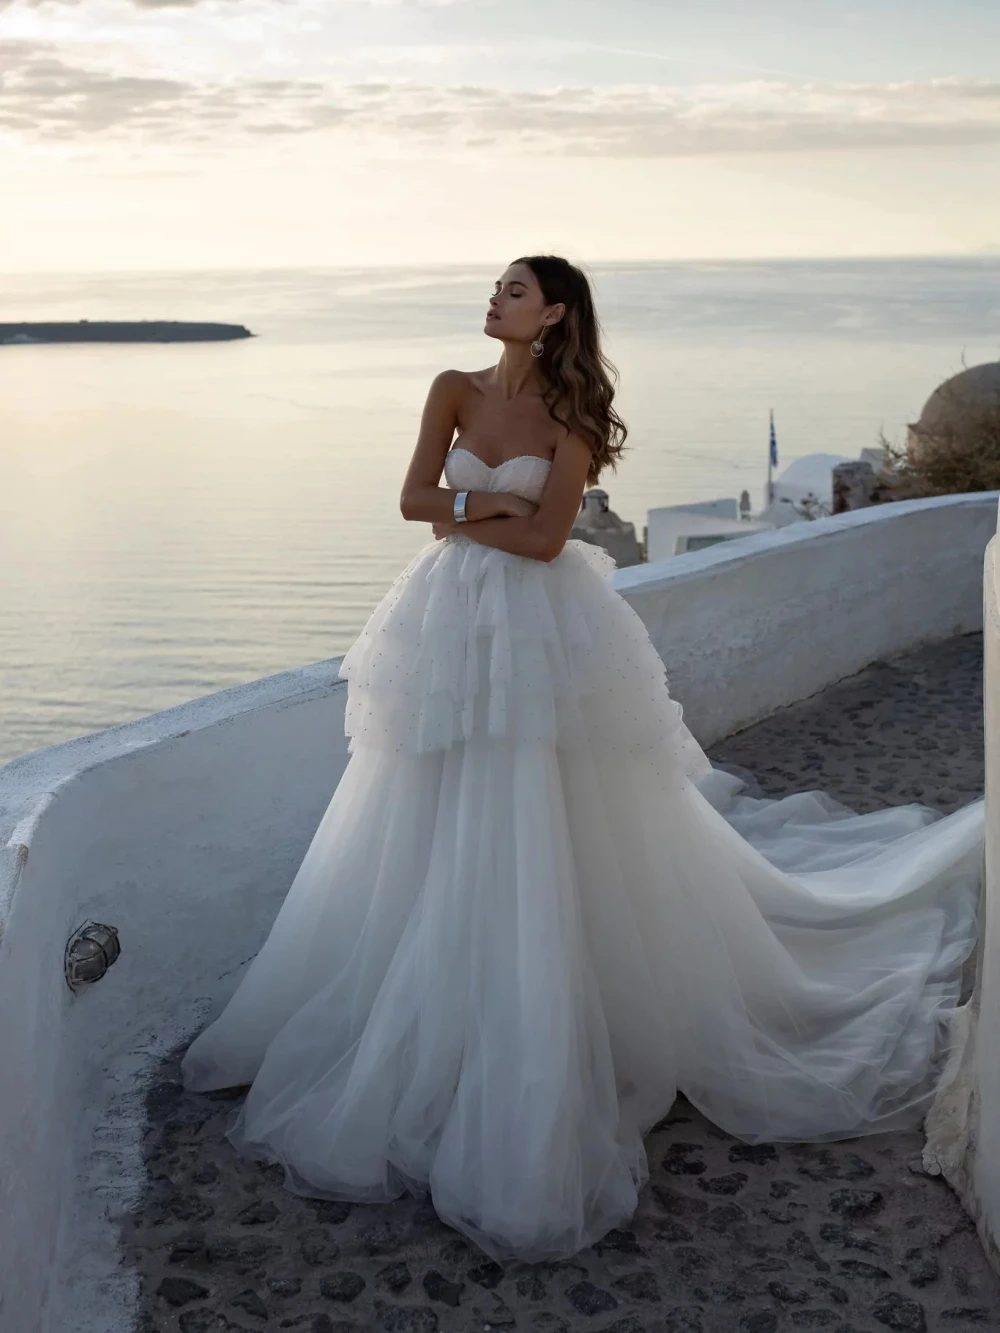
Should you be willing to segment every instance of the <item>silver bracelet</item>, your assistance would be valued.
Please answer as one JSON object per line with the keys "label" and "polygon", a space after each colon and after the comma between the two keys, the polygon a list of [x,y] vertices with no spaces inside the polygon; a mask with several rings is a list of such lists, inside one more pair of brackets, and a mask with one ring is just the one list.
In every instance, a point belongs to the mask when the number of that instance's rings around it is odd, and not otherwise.
{"label": "silver bracelet", "polygon": [[469,491],[456,492],[453,508],[454,518],[455,523],[467,522],[466,507],[466,503]]}

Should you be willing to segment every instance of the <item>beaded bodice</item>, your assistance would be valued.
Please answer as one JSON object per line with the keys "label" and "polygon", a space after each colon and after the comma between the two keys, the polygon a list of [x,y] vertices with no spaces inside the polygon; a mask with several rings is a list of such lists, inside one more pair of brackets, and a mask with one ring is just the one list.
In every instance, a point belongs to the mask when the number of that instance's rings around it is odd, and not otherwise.
{"label": "beaded bodice", "polygon": [[444,475],[448,486],[457,490],[474,490],[501,491],[517,494],[536,503],[540,500],[550,466],[550,460],[534,455],[518,455],[492,468],[476,455],[461,446],[450,448],[445,460]]}

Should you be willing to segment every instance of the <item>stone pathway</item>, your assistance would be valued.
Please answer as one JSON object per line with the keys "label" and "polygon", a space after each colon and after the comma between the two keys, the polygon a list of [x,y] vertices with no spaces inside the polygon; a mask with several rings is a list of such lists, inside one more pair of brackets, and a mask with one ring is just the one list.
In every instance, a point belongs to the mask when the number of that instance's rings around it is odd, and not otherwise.
{"label": "stone pathway", "polygon": [[859,811],[916,801],[948,813],[982,794],[984,779],[982,703],[982,634],[970,634],[883,660],[811,698],[785,708],[765,720],[718,743],[708,752],[715,763],[738,765],[752,771],[766,795],[774,795],[814,787],[822,789]]}
{"label": "stone pathway", "polygon": [[[946,1183],[918,1171],[922,1136],[914,1131],[826,1145],[746,1146],[711,1125],[681,1098],[647,1139],[651,1176],[633,1221],[566,1263],[498,1266],[438,1219],[428,1201],[407,1197],[387,1206],[340,1204],[300,1198],[282,1189],[282,1169],[237,1159],[222,1133],[243,1093],[185,1094],[179,1084],[180,1049],[166,1059],[147,1098],[149,1190],[140,1210],[124,1218],[125,1260],[142,1275],[141,1333],[243,1333],[285,1328],[307,1333],[464,1333],[503,1329],[529,1333],[780,1333],[823,1329],[833,1333],[959,1333],[1000,1326],[1000,1285],[985,1261],[973,1227]],[[712,750],[712,759],[753,769],[766,793],[818,786],[859,809],[919,799],[947,812],[982,793],[980,636],[971,635],[882,663],[723,742]]]}

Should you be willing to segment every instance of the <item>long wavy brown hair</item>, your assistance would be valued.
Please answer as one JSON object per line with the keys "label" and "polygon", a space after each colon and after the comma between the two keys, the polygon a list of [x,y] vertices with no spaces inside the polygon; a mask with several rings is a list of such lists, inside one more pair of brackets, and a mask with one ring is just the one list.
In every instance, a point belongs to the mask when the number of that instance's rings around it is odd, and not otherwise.
{"label": "long wavy brown hair", "polygon": [[583,270],[557,255],[532,255],[512,261],[529,266],[538,281],[546,304],[564,303],[566,308],[563,318],[549,327],[543,338],[544,351],[537,364],[544,383],[543,399],[553,420],[590,442],[594,453],[587,484],[595,484],[602,470],[609,466],[614,472],[629,429],[612,406],[619,376],[617,370],[601,350],[601,329],[595,308],[590,283]]}

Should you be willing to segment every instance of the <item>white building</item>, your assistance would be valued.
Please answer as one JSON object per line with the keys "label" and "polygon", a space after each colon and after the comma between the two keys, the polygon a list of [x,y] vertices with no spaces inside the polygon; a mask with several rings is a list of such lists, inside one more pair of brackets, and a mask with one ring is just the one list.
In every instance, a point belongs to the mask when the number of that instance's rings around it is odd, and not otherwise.
{"label": "white building", "polygon": [[[814,518],[833,512],[833,468],[840,462],[851,461],[845,454],[817,453],[794,460],[773,481],[773,501],[769,504],[765,487],[763,510],[752,517],[740,518],[738,500],[729,497],[706,501],[656,507],[648,511],[646,530],[647,560],[658,560],[807,520],[803,502],[812,503]],[[865,449],[862,458],[873,452]]]}
{"label": "white building", "polygon": [[647,514],[646,537],[647,560],[655,561],[697,550],[722,542],[745,537],[755,532],[774,529],[774,523],[739,519],[736,500],[724,499],[686,505],[664,506],[649,510]]}
{"label": "white building", "polygon": [[776,527],[803,520],[795,508],[812,496],[825,508],[825,513],[832,513],[832,488],[833,468],[839,463],[854,461],[847,455],[821,452],[804,456],[793,461],[773,479],[773,498],[769,504],[765,485],[762,512],[756,517]]}

